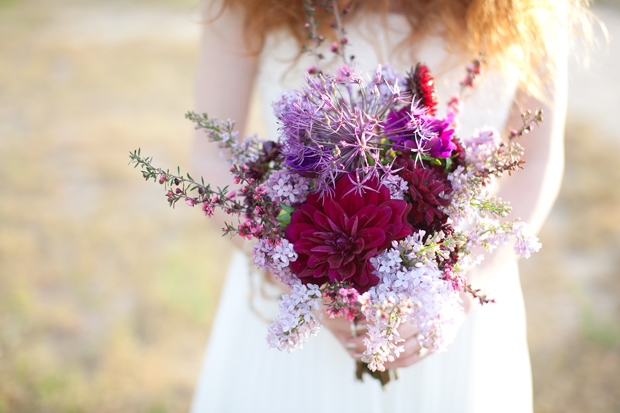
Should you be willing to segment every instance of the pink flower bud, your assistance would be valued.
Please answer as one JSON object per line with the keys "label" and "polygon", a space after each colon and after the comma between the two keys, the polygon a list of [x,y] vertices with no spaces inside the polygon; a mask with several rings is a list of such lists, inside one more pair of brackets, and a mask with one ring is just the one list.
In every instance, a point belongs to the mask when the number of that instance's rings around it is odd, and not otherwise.
{"label": "pink flower bud", "polygon": [[190,198],[186,198],[185,200],[188,206],[192,206],[193,207],[194,205],[194,201]]}
{"label": "pink flower bud", "polygon": [[238,184],[240,183],[240,179],[239,176],[234,176],[233,178],[233,182],[234,184]]}
{"label": "pink flower bud", "polygon": [[159,178],[159,183],[162,184],[165,182],[166,182],[166,178],[165,174],[161,174]]}
{"label": "pink flower bud", "polygon": [[228,199],[231,199],[235,197],[236,193],[236,191],[234,190],[232,191],[227,195]]}

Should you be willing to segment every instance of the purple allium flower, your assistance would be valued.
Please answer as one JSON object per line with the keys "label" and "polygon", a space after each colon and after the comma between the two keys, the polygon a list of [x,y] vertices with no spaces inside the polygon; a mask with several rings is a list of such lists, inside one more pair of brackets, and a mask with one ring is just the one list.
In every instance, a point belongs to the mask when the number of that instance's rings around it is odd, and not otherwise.
{"label": "purple allium flower", "polygon": [[325,155],[325,151],[319,148],[308,146],[301,146],[296,153],[289,152],[289,153],[285,158],[285,163],[293,170],[300,173],[309,172],[315,170],[317,166]]}
{"label": "purple allium flower", "polygon": [[367,177],[361,181],[353,172],[341,177],[333,191],[333,195],[328,195],[321,198],[320,194],[311,194],[300,208],[293,213],[285,234],[286,239],[293,244],[299,258],[290,264],[290,268],[304,284],[311,283],[319,285],[331,280],[338,281],[347,281],[360,292],[364,292],[379,282],[379,278],[372,273],[374,269],[369,259],[391,245],[392,240],[399,240],[413,233],[413,227],[405,221],[411,207],[404,201],[391,199],[389,189],[380,183],[376,177]]}
{"label": "purple allium flower", "polygon": [[338,82],[358,82],[361,78],[353,69],[346,65],[343,65],[338,68],[335,79]]}

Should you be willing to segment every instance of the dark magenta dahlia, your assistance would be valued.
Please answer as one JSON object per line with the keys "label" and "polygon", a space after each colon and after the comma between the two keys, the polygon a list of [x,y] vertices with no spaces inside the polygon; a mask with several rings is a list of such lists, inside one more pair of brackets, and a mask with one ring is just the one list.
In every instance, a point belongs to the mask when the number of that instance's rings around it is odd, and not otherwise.
{"label": "dark magenta dahlia", "polygon": [[428,165],[416,164],[415,160],[403,155],[397,158],[395,162],[396,167],[401,168],[398,173],[409,185],[408,191],[409,201],[413,205],[408,217],[408,221],[417,229],[422,229],[428,232],[433,232],[443,227],[446,222],[447,216],[439,208],[449,204],[449,200],[440,196],[440,194],[449,195],[452,193],[452,188],[445,172],[441,166],[437,165]]}
{"label": "dark magenta dahlia", "polygon": [[392,240],[400,240],[413,233],[413,228],[406,220],[411,207],[406,201],[391,199],[389,190],[375,178],[358,179],[354,173],[349,173],[339,179],[331,195],[320,198],[320,194],[311,194],[300,208],[293,213],[285,234],[286,239],[294,245],[294,249],[298,254],[298,259],[290,264],[290,268],[303,283],[311,283],[320,285],[330,280],[348,282],[360,292],[364,292],[379,282],[379,278],[371,273],[374,269],[369,259],[391,245]]}

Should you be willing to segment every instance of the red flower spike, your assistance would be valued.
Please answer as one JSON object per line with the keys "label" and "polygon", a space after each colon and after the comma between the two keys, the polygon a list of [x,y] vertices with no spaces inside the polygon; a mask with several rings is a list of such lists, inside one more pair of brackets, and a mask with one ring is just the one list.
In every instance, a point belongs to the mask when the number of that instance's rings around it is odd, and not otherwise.
{"label": "red flower spike", "polygon": [[404,200],[391,200],[389,190],[375,178],[366,179],[361,190],[352,173],[341,177],[333,191],[331,196],[325,196],[321,199],[319,194],[311,194],[300,208],[292,213],[290,224],[286,227],[285,238],[294,245],[294,249],[299,255],[298,259],[289,266],[295,275],[304,283],[322,284],[329,281],[346,281],[360,292],[364,292],[379,282],[379,278],[372,274],[374,268],[369,260],[391,244],[392,240],[400,240],[413,233],[413,227],[406,221],[411,207]]}
{"label": "red flower spike", "polygon": [[415,99],[420,101],[426,108],[428,110],[428,114],[434,116],[436,112],[437,100],[436,92],[434,83],[434,79],[431,75],[429,69],[425,65],[418,63],[414,71],[408,73],[407,80],[407,88],[409,92],[415,95]]}

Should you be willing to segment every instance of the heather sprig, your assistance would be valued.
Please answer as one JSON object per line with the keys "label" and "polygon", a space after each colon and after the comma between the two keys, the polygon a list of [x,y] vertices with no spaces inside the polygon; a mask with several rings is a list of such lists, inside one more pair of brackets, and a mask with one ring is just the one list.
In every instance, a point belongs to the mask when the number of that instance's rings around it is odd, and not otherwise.
{"label": "heather sprig", "polygon": [[193,179],[189,173],[182,175],[178,167],[176,175],[152,165],[153,157],[141,157],[139,149],[130,153],[130,164],[134,164],[134,168],[141,167],[143,177],[147,180],[153,179],[154,182],[164,185],[170,206],[175,206],[178,201],[183,200],[190,206],[203,203],[209,203],[216,207],[220,208],[229,213],[236,213],[244,209],[242,204],[235,199],[235,191],[229,191],[227,187],[223,188],[212,189],[210,184],[205,184],[202,177],[200,183]]}
{"label": "heather sprig", "polygon": [[481,73],[482,66],[485,62],[484,55],[481,54],[479,58],[474,60],[473,62],[466,67],[466,75],[460,84],[461,88],[461,93],[468,88],[474,88],[476,80]]}
{"label": "heather sprig", "polygon": [[195,123],[195,129],[200,129],[204,130],[209,141],[217,143],[219,147],[223,150],[224,157],[228,158],[229,165],[239,164],[240,165],[247,164],[256,161],[260,155],[261,149],[261,144],[255,136],[246,136],[243,140],[239,141],[239,132],[234,130],[235,122],[231,120],[220,120],[216,118],[209,118],[208,113],[197,114],[191,111],[186,114],[186,118]]}
{"label": "heather sprig", "polygon": [[[318,50],[325,40],[324,36],[318,34],[318,29],[322,22],[316,18],[318,10],[321,10],[325,16],[333,15],[334,21],[329,25],[334,30],[336,37],[336,41],[330,47],[330,51],[340,57],[345,65],[349,62],[345,51],[348,41],[345,29],[342,23],[342,17],[348,13],[348,8],[344,8],[340,13],[336,0],[305,0],[303,6],[305,13],[305,21],[304,25],[307,35],[307,41],[302,46],[302,53],[308,53],[315,58],[315,65],[307,70],[311,74],[317,74],[321,73],[318,63],[326,57]],[[351,60],[355,56],[350,56]],[[310,43],[309,48],[307,43]]]}
{"label": "heather sprig", "polygon": [[242,185],[239,191],[235,190],[229,190],[228,187],[213,189],[210,184],[205,184],[202,177],[199,183],[188,173],[183,176],[177,167],[177,175],[152,165],[152,157],[141,157],[139,149],[130,153],[130,164],[142,168],[142,174],[145,180],[152,180],[164,186],[169,204],[174,207],[180,200],[192,207],[199,205],[207,217],[212,216],[215,209],[221,209],[227,214],[244,216],[246,220],[235,224],[231,222],[225,222],[224,235],[238,235],[249,239],[253,238],[272,237],[277,236],[282,226],[276,219],[280,207],[271,200],[264,190],[251,175],[251,170],[246,166],[232,166],[231,171],[234,183]]}
{"label": "heather sprig", "polygon": [[542,109],[538,109],[534,114],[529,110],[521,114],[522,126],[518,129],[514,129],[510,131],[509,140],[512,140],[518,137],[520,137],[532,131],[535,126],[540,126],[543,122],[543,113]]}

